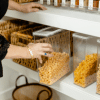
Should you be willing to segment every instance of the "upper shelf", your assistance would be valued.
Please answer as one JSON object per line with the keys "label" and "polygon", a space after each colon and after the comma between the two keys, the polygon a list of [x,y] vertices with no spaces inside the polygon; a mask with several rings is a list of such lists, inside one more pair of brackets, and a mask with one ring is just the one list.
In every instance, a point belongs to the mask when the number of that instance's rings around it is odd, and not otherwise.
{"label": "upper shelf", "polygon": [[60,7],[60,8],[53,7],[49,6],[46,6],[48,10],[44,11],[41,11],[34,13],[33,12],[28,14],[22,13],[17,11],[9,10],[7,12],[5,16],[21,19],[29,21],[43,24],[56,27],[65,29],[74,31],[86,34],[95,36],[100,37],[100,14],[90,13],[83,12],[72,10],[68,10]]}
{"label": "upper shelf", "polygon": [[[62,78],[58,81],[52,85],[50,87],[70,97],[71,97],[76,100],[100,100],[100,95],[96,94],[96,83],[94,83],[86,88],[83,88],[78,86],[73,83],[74,82],[73,75],[74,74],[70,74],[70,75],[67,76],[66,74],[66,76]],[[15,63],[11,60],[4,59],[2,62],[4,67],[5,66],[6,66],[14,70],[19,72],[20,73],[25,74],[23,75],[28,76],[33,79],[39,82],[39,77],[38,72],[36,72],[23,66],[16,63]]]}

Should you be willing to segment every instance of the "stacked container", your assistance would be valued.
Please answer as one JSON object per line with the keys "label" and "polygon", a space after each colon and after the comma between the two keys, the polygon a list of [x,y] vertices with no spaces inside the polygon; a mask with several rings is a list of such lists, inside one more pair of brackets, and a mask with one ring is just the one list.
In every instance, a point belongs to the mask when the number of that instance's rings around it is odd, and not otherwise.
{"label": "stacked container", "polygon": [[99,0],[89,0],[88,5],[88,10],[93,11],[97,11],[99,6]]}
{"label": "stacked container", "polygon": [[73,51],[73,59],[74,75],[74,83],[77,85],[82,86],[80,87],[85,87],[91,84],[96,81],[96,77],[97,65],[97,39],[92,37],[80,34],[73,34],[73,46],[74,44]]}
{"label": "stacked container", "polygon": [[71,1],[72,0],[62,0],[62,7],[70,7]]}
{"label": "stacked container", "polygon": [[96,89],[98,94],[100,94],[100,40],[97,40],[98,46],[98,51],[97,49],[98,53],[98,61],[97,68],[98,66],[97,77],[97,88]]}
{"label": "stacked container", "polygon": [[[35,42],[38,43],[38,42],[41,43],[48,43],[52,45],[54,52],[52,52],[53,56],[54,57],[48,58],[44,56],[42,57],[43,61],[42,65],[41,63],[40,65],[39,60],[38,63],[39,71],[40,83],[47,84],[47,85],[51,85],[61,78],[62,77],[68,73],[69,73],[70,69],[69,63],[70,59],[70,33],[69,31],[56,28],[52,27],[48,27],[50,28],[46,28],[36,32],[33,32],[33,34],[35,37]],[[47,54],[50,52],[46,52]],[[38,40],[36,39],[41,38]]]}

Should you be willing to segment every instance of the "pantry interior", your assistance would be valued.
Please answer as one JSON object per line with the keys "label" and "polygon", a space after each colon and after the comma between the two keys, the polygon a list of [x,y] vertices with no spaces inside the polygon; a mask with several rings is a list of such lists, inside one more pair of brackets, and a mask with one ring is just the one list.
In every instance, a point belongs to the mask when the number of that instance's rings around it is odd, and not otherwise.
{"label": "pantry interior", "polygon": [[[59,28],[73,31],[81,34],[85,34],[100,38],[99,37],[100,30],[99,25],[100,27],[100,17],[99,13],[97,13],[91,12],[93,13],[87,12],[83,12],[71,9],[61,8],[63,7],[57,8],[56,8],[52,6],[46,6],[48,10],[43,12],[44,11],[40,11],[36,13],[23,14],[23,13],[16,11],[8,10],[4,18],[3,17],[3,21],[6,20],[15,18],[38,23],[55,27]],[[85,88],[80,87],[74,84],[74,80],[73,73],[70,74],[65,76],[58,81],[52,85],[50,86],[53,90],[54,94],[54,100],[93,100],[99,100],[100,95],[96,94],[96,82]],[[39,82],[38,73],[23,66],[15,63],[11,60],[8,60],[6,59],[2,61],[4,70],[4,77],[5,78],[1,79],[0,92],[0,100],[11,100],[12,96],[12,92],[15,86],[15,81],[18,76],[19,75],[23,74],[28,77],[30,83],[31,82]],[[19,84],[23,84],[24,80],[22,79],[19,83]]]}

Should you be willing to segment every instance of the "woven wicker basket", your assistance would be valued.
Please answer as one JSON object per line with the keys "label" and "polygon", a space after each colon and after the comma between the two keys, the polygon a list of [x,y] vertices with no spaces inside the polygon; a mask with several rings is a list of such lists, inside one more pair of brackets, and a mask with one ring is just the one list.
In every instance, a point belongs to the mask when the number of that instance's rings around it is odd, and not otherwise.
{"label": "woven wicker basket", "polygon": [[[33,29],[35,31],[41,28],[42,27],[44,26],[38,27],[40,26],[32,28],[25,30],[24,30],[17,32],[12,33],[11,38],[11,44],[21,46],[25,46],[29,43],[31,42],[34,43],[33,36],[32,35]],[[52,36],[49,38],[42,38],[40,37],[36,38],[35,44],[36,43],[48,43],[46,42],[50,41],[48,42],[52,44],[54,40],[55,42],[55,39],[61,39],[62,40],[64,36],[65,38],[65,35],[67,40],[67,36],[66,34],[69,32],[65,30],[56,35]],[[33,59],[13,59],[13,61],[24,66],[29,68],[33,70],[37,70],[37,66],[36,59],[32,60]],[[47,59],[47,57],[42,57],[43,61],[43,65]]]}
{"label": "woven wicker basket", "polygon": [[10,20],[3,22],[0,23],[0,34],[3,35],[10,43],[10,36],[12,32],[21,30],[26,28],[29,24],[27,21],[20,20],[16,19],[12,20]]}
{"label": "woven wicker basket", "polygon": [[[39,25],[41,26],[37,26],[37,23],[36,26],[32,27],[34,28],[29,28],[21,31],[12,33],[11,36],[11,44],[19,46],[25,46],[29,43],[32,42],[30,43],[34,43],[33,36],[32,37],[32,32],[43,28],[47,26]],[[36,59],[32,60],[33,59],[13,59],[13,61],[17,63],[27,67],[33,70],[37,70],[37,68]]]}
{"label": "woven wicker basket", "polygon": [[12,0],[18,3],[24,3],[31,2],[35,2],[39,0]]}
{"label": "woven wicker basket", "polygon": [[[13,100],[53,100],[52,97],[53,99],[53,94],[51,88],[50,88],[47,86],[36,83],[28,83],[27,77],[23,75],[20,75],[16,80],[15,87],[16,85],[16,87],[13,92],[12,94]],[[26,83],[24,85],[18,86],[17,87],[17,82],[20,77],[21,77],[24,76],[25,78]]]}

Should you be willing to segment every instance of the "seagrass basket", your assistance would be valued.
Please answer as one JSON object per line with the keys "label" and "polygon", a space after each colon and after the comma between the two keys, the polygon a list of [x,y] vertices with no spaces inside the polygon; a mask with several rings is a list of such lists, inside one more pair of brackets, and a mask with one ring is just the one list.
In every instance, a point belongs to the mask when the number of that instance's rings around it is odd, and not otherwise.
{"label": "seagrass basket", "polygon": [[[47,86],[36,83],[28,83],[27,77],[23,75],[20,75],[16,80],[15,87],[16,87],[13,92],[12,94],[13,100],[54,100],[52,99],[53,95],[51,88],[50,88]],[[25,78],[26,84],[19,86],[17,86],[17,82],[20,77],[21,77],[24,76]]]}
{"label": "seagrass basket", "polygon": [[[37,23],[35,27],[34,25],[33,28],[29,28],[21,31],[15,32],[14,31],[11,35],[11,44],[24,47],[27,46],[28,43],[34,43],[33,36],[32,37],[32,32],[36,31],[45,27],[47,26],[42,25],[38,25],[37,27]],[[36,59],[32,60],[34,59],[25,59],[21,58],[23,59],[13,59],[13,61],[26,67],[36,71],[37,69]]]}
{"label": "seagrass basket", "polygon": [[6,39],[10,44],[10,40],[11,34],[12,32],[21,30],[25,28],[29,25],[29,22],[17,19],[13,19],[15,20],[11,20],[5,21],[0,23],[0,34],[6,38]]}

